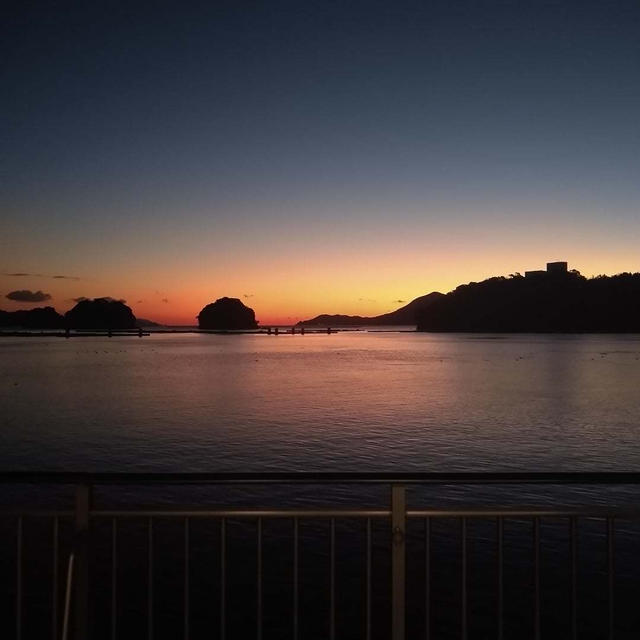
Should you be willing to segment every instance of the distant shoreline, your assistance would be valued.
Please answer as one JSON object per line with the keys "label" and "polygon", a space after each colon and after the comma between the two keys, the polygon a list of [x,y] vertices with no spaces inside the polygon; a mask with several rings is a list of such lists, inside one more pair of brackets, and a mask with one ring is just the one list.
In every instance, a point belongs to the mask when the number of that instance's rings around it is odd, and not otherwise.
{"label": "distant shoreline", "polygon": [[294,325],[279,325],[277,326],[246,330],[212,330],[193,328],[140,329],[118,330],[97,330],[77,331],[45,330],[18,330],[0,331],[0,337],[60,337],[65,338],[88,337],[136,337],[149,336],[153,334],[213,334],[236,335],[286,335],[331,334],[341,332],[357,332],[366,331],[366,329],[349,327],[343,328],[336,327],[316,328],[304,328],[304,331]]}
{"label": "distant shoreline", "polygon": [[49,337],[72,338],[101,337],[149,337],[153,335],[198,334],[229,335],[271,335],[275,336],[284,335],[323,335],[339,333],[405,333],[428,334],[477,335],[490,337],[505,336],[532,335],[548,336],[555,335],[559,336],[614,335],[640,335],[640,331],[528,331],[454,330],[440,330],[436,329],[425,331],[400,327],[379,328],[375,327],[305,327],[303,333],[297,325],[278,325],[276,334],[275,327],[252,330],[201,330],[196,328],[188,329],[176,328],[135,330],[91,331],[72,331],[68,334],[59,330],[30,330],[0,331],[0,338],[5,337],[38,338]]}

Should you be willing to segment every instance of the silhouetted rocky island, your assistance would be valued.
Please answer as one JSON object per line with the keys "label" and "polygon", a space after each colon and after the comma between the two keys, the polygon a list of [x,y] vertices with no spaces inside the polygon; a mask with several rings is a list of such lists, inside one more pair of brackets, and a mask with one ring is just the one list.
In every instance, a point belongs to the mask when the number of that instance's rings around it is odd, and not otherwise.
{"label": "silhouetted rocky island", "polygon": [[247,330],[256,329],[258,326],[255,316],[254,310],[246,306],[238,298],[233,298],[223,297],[210,304],[206,305],[197,316],[200,329],[211,330]]}
{"label": "silhouetted rocky island", "polygon": [[137,328],[136,318],[131,309],[122,301],[106,297],[90,300],[82,300],[65,314],[65,322],[67,327],[71,329],[90,330],[124,330]]}
{"label": "silhouetted rocky island", "polygon": [[392,312],[372,317],[353,316],[336,314],[337,315],[322,314],[312,319],[298,322],[298,326],[342,327],[349,326],[391,326],[414,325],[419,312],[427,308],[434,302],[445,295],[438,292],[433,292],[416,298],[406,305]]}
{"label": "silhouetted rocky island", "polygon": [[64,328],[65,324],[64,317],[57,313],[53,307],[49,306],[27,310],[18,310],[13,312],[9,312],[0,310],[0,327],[5,327],[27,329],[57,329]]}
{"label": "silhouetted rocky island", "polygon": [[417,331],[519,332],[614,332],[619,333],[640,332],[640,273],[624,273],[613,276],[603,276],[587,279],[575,271],[566,271],[566,263],[550,263],[545,271],[529,271],[524,277],[517,273],[507,277],[494,277],[481,282],[462,285],[435,302],[418,315]]}

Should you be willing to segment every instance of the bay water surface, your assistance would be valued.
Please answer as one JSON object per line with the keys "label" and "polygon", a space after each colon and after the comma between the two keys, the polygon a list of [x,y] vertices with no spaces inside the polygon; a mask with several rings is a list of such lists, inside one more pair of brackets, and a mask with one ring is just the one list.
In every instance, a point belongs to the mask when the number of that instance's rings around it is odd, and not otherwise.
{"label": "bay water surface", "polygon": [[361,331],[330,334],[280,335],[155,334],[144,338],[3,338],[0,342],[0,465],[3,469],[107,471],[144,470],[169,471],[239,471],[284,470],[378,471],[635,470],[640,464],[640,335],[483,335]]}
{"label": "bay water surface", "polygon": [[[148,337],[8,338],[0,339],[0,466],[1,470],[120,471],[634,471],[640,469],[640,335],[490,335],[352,331],[330,334],[270,335],[154,334]],[[470,520],[463,540],[459,517],[430,522],[407,522],[407,637],[424,637],[429,624],[434,638],[459,638],[462,574],[469,589],[469,637],[496,637],[497,525],[493,518]],[[150,520],[134,517],[118,523],[119,568],[111,574],[115,525],[97,518],[92,528],[94,607],[92,638],[112,637],[112,622],[142,638],[148,628],[149,558],[155,557],[153,618],[156,638],[179,638],[183,625],[184,523],[154,518],[154,552],[150,551]],[[539,552],[534,551],[531,520],[504,519],[505,638],[533,637],[535,557],[539,557],[544,590],[542,600],[542,638],[570,638],[570,522],[546,517],[540,524]],[[228,638],[252,637],[259,619],[256,610],[257,523],[228,521],[227,591],[222,591],[220,553],[222,537],[220,522],[194,519],[191,525],[191,638],[218,637],[221,593],[226,593]],[[264,488],[191,487],[98,489],[93,496],[97,505],[143,502],[235,506],[388,505],[388,487],[270,487]],[[639,504],[640,493],[635,487],[411,487],[410,507],[439,505]],[[328,522],[300,519],[300,637],[323,640],[329,637],[331,533]],[[609,610],[606,520],[580,518],[578,545],[578,638],[605,638]],[[338,638],[365,637],[365,522],[338,518],[335,531]],[[287,519],[264,522],[263,638],[292,638],[292,523]],[[51,617],[48,522],[25,519],[25,637],[44,637]],[[616,638],[638,638],[640,616],[636,605],[640,564],[640,528],[637,522],[616,522]],[[390,621],[388,522],[372,524],[372,638],[387,638]],[[1,521],[0,616],[11,619],[15,609],[16,521]],[[73,504],[73,487],[56,490],[30,487],[4,488],[0,500],[15,504]],[[73,528],[61,527],[61,558],[70,552]],[[429,557],[432,618],[426,624],[426,562]],[[117,583],[120,603],[113,614],[110,590]],[[468,569],[462,562],[462,546],[469,551]]]}

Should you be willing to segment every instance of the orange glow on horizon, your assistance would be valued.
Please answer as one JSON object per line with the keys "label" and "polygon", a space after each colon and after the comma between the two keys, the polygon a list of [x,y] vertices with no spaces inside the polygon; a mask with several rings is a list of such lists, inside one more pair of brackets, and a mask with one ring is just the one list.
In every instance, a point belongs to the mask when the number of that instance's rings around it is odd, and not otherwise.
{"label": "orange glow on horizon", "polygon": [[[48,243],[26,261],[18,247],[3,256],[6,262],[0,266],[0,308],[11,310],[50,305],[63,313],[75,304],[73,298],[108,296],[125,299],[136,316],[169,325],[196,325],[196,316],[205,305],[223,296],[238,298],[253,309],[261,325],[290,324],[322,314],[373,316],[393,311],[419,296],[435,291],[447,293],[459,285],[493,276],[543,268],[547,261],[564,260],[587,276],[640,270],[637,251],[638,232],[633,222],[612,227],[606,221],[576,230],[576,211],[562,211],[554,217],[548,210],[530,211],[514,208],[518,217],[485,209],[476,212],[485,223],[473,226],[458,223],[463,212],[445,208],[425,213],[424,220],[416,214],[410,225],[393,225],[381,215],[372,218],[364,225],[348,216],[339,224],[326,222],[319,214],[306,226],[271,226],[239,225],[216,233],[213,227],[182,227],[171,232],[151,228],[143,248],[125,245],[107,255],[89,241],[67,251]],[[38,306],[6,300],[7,292],[23,289],[47,292],[52,298]],[[79,277],[54,279],[53,273]],[[34,274],[29,276],[10,276],[19,272]]]}
{"label": "orange glow on horizon", "polygon": [[49,305],[63,313],[75,304],[72,298],[110,296],[124,299],[138,317],[169,325],[196,325],[198,312],[206,305],[223,296],[236,297],[254,310],[261,325],[288,325],[323,314],[374,316],[395,310],[419,296],[435,291],[446,293],[459,285],[493,276],[544,268],[546,261],[564,260],[587,276],[640,270],[640,266],[631,255],[602,256],[601,261],[587,251],[566,251],[554,246],[551,238],[547,252],[537,247],[515,251],[489,251],[482,255],[474,255],[467,251],[404,254],[401,261],[397,253],[382,255],[374,262],[359,258],[354,254],[332,264],[274,262],[269,269],[257,271],[251,266],[226,277],[219,268],[204,276],[201,270],[166,271],[154,273],[153,282],[158,282],[158,288],[149,285],[146,278],[131,271],[106,274],[101,280],[21,278],[0,275],[0,283],[5,291],[20,289],[43,290],[52,296],[44,303],[28,304],[4,300],[1,308],[8,310]]}

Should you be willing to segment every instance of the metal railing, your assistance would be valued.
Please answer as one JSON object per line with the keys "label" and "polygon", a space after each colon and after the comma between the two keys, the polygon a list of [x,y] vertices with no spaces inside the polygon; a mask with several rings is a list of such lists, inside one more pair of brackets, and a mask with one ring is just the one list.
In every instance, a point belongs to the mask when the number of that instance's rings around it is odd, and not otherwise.
{"label": "metal railing", "polygon": [[[391,620],[388,637],[394,640],[406,639],[407,529],[408,521],[423,521],[424,638],[431,638],[432,560],[432,525],[438,519],[458,519],[460,527],[459,552],[461,560],[458,577],[460,593],[459,638],[468,638],[469,594],[468,574],[469,570],[468,526],[471,518],[495,522],[496,574],[496,636],[501,640],[505,637],[504,525],[507,518],[530,521],[533,558],[533,637],[541,639],[541,519],[565,520],[568,528],[570,589],[569,621],[570,638],[578,638],[577,601],[577,530],[581,520],[595,518],[604,521],[606,530],[607,637],[614,638],[615,602],[615,547],[616,519],[640,521],[640,508],[608,505],[584,507],[469,507],[408,508],[406,490],[409,486],[464,485],[584,485],[640,485],[640,473],[220,473],[0,473],[0,483],[5,486],[36,485],[74,485],[76,506],[71,510],[13,507],[0,511],[2,518],[16,518],[15,545],[15,638],[23,640],[23,522],[26,517],[51,517],[53,576],[51,626],[52,639],[68,640],[69,629],[74,640],[89,639],[89,567],[91,522],[108,521],[111,525],[111,616],[111,639],[118,635],[118,585],[119,523],[126,518],[145,518],[146,522],[147,570],[147,638],[154,638],[154,523],[158,518],[182,519],[183,571],[183,637],[189,639],[191,594],[190,528],[195,519],[210,518],[219,521],[219,638],[227,638],[227,552],[229,519],[255,521],[256,590],[255,594],[256,638],[262,640],[264,607],[263,592],[263,521],[288,519],[291,523],[291,635],[296,640],[300,637],[300,520],[317,519],[329,521],[329,604],[328,637],[333,640],[341,635],[336,626],[336,520],[345,519],[364,520],[365,608],[364,637],[372,638],[372,522],[388,521],[389,535]],[[92,504],[92,490],[97,487],[143,487],[172,485],[272,486],[277,485],[382,485],[390,487],[390,503],[382,508],[264,508],[224,506],[187,508],[176,506],[136,506],[132,508],[99,508]],[[62,625],[59,621],[58,606],[59,525],[62,519],[72,520],[75,533],[68,561]]]}

